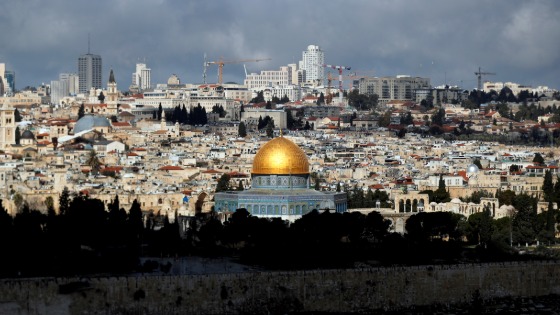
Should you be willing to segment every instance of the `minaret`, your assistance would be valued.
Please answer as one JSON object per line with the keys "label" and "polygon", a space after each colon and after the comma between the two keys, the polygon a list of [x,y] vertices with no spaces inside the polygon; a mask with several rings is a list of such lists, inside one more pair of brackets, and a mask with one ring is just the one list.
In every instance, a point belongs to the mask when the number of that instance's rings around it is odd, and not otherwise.
{"label": "minaret", "polygon": [[160,130],[167,130],[167,126],[165,118],[165,111],[163,111],[161,117],[160,126]]}

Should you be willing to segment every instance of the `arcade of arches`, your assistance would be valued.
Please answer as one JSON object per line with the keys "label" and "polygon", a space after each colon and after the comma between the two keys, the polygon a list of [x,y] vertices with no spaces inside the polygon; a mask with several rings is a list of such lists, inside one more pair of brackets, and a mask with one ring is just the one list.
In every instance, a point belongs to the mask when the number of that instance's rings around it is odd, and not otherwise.
{"label": "arcade of arches", "polygon": [[421,212],[425,210],[425,206],[429,200],[429,194],[403,194],[395,196],[394,200],[396,209],[398,213]]}

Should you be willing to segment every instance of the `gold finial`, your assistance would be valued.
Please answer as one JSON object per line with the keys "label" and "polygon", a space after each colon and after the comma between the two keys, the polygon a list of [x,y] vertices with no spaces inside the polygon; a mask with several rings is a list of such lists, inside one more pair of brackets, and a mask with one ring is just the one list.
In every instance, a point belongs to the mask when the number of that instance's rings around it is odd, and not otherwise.
{"label": "gold finial", "polygon": [[280,137],[284,136],[283,135],[281,127],[280,130]]}

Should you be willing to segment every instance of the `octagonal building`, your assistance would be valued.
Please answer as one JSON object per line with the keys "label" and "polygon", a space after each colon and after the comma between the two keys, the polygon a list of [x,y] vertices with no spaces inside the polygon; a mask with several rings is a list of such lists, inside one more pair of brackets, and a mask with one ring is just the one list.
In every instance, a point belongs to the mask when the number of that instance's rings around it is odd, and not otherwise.
{"label": "octagonal building", "polygon": [[215,212],[226,215],[242,208],[247,209],[250,214],[254,216],[274,218],[278,217],[292,222],[313,210],[328,210],[339,212],[345,212],[347,208],[346,192],[326,192],[310,189],[310,181],[309,164],[306,153],[294,143],[285,137],[281,136],[271,140],[262,146],[255,156],[252,169],[252,186],[249,190],[221,192],[215,194]]}

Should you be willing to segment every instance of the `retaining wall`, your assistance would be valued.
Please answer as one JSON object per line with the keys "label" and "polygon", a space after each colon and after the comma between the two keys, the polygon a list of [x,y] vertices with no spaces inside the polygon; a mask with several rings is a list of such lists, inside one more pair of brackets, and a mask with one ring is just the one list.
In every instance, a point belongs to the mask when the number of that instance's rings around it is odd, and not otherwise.
{"label": "retaining wall", "polygon": [[343,270],[328,270],[285,272],[256,272],[225,274],[168,276],[156,276],[144,275],[120,277],[6,279],[0,280],[0,314],[230,314],[259,313],[284,314],[292,311],[325,312],[363,312],[376,309],[395,310],[417,305],[469,303],[475,294],[484,300],[501,297],[539,296],[560,293],[560,262],[510,262],[503,263],[433,266],[396,267]]}

